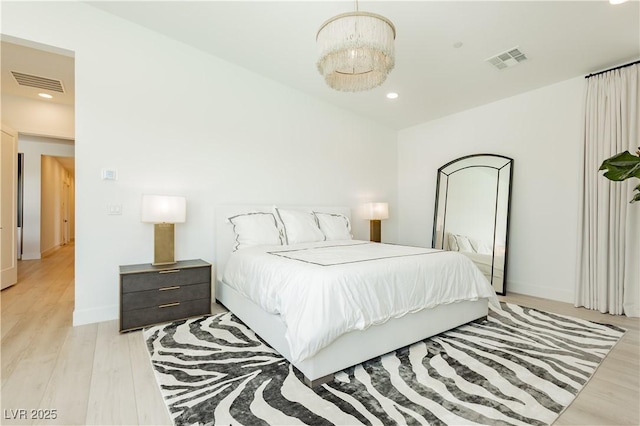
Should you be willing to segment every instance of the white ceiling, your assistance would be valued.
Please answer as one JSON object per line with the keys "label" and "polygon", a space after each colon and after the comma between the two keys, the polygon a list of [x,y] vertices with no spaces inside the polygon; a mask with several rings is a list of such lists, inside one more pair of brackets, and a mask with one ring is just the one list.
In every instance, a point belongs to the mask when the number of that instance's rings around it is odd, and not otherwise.
{"label": "white ceiling", "polygon": [[[2,94],[28,98],[43,102],[50,102],[68,105],[74,105],[75,95],[75,81],[74,58],[22,45],[11,43],[3,40],[0,45],[1,61],[1,68],[0,77]],[[19,85],[12,75],[12,71],[61,81],[65,93]],[[45,100],[37,95],[42,92],[48,93],[54,97],[49,100]]]}
{"label": "white ceiling", "polygon": [[[136,23],[338,106],[400,129],[567,79],[597,71],[640,58],[640,4],[637,0],[613,7],[606,1],[376,1],[360,2],[360,9],[381,14],[392,20],[397,29],[396,50],[396,66],[383,86],[367,92],[355,93],[337,92],[327,87],[316,69],[315,35],[320,24],[330,17],[353,9],[352,1],[132,1],[88,2],[97,8]],[[75,96],[73,58],[2,41],[2,93],[37,98],[38,90],[18,86],[8,72],[14,70],[63,81],[67,93],[50,101],[72,104]],[[513,68],[498,70],[485,62],[487,58],[518,45],[529,59]],[[384,98],[388,91],[398,92],[400,97],[394,101]]]}
{"label": "white ceiling", "polygon": [[[31,47],[12,43],[3,40],[0,44],[0,92],[3,96],[7,95],[22,98],[26,98],[45,103],[56,103],[73,106],[75,101],[75,73],[73,57],[57,54]],[[58,80],[62,83],[64,93],[20,85],[12,75],[13,70],[24,74]],[[75,157],[55,157],[63,167],[73,175],[75,174]],[[52,95],[53,99],[44,99],[37,95],[43,92]],[[66,144],[74,142],[60,139],[59,143]]]}
{"label": "white ceiling", "polygon": [[[550,84],[638,59],[640,55],[640,3],[636,0],[615,7],[606,1],[360,1],[360,9],[386,16],[396,25],[396,66],[383,86],[367,92],[355,93],[336,92],[325,85],[315,66],[316,58],[315,35],[320,24],[333,15],[353,10],[353,1],[214,1],[88,2],[97,8],[136,23],[336,105],[399,129]],[[530,58],[513,68],[497,70],[484,60],[517,45]],[[384,97],[388,91],[398,92],[400,97],[392,102]],[[463,47],[453,48],[460,41]]]}

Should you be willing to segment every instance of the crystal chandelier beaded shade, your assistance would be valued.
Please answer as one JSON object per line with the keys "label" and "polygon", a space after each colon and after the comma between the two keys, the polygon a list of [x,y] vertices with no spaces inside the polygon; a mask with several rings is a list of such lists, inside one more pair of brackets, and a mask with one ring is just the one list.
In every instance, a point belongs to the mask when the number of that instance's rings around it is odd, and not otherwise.
{"label": "crystal chandelier beaded shade", "polygon": [[316,37],[319,56],[317,67],[329,86],[340,91],[354,92],[372,89],[382,84],[394,66],[394,50],[395,28],[391,21],[384,17],[376,14],[357,11],[338,15],[328,20],[320,28]]}

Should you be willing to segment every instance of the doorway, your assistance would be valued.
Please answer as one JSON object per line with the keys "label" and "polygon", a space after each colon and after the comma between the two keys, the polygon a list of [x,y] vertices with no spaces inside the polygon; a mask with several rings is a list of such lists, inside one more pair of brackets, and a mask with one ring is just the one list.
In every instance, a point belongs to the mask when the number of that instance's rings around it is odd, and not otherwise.
{"label": "doorway", "polygon": [[[71,189],[74,185],[73,166],[74,161],[73,157],[61,157],[41,154],[42,152],[61,151],[66,150],[72,153],[74,147],[72,143],[66,144],[51,138],[38,138],[41,142],[33,144],[40,154],[40,166],[41,170],[40,183],[35,180],[26,183],[25,198],[30,197],[31,201],[29,207],[33,222],[40,222],[39,236],[34,229],[29,229],[29,225],[25,220],[25,236],[28,240],[25,244],[30,244],[32,250],[39,250],[41,257],[45,257],[69,242],[73,236],[73,222],[69,211],[74,202]],[[21,147],[35,149],[33,146],[27,147],[28,142],[34,142],[30,139],[21,141]],[[37,161],[26,162],[37,168]],[[39,213],[37,209],[38,194],[39,196]],[[31,160],[37,160],[37,157]]]}
{"label": "doorway", "polygon": [[[51,158],[69,158],[73,163],[75,154],[75,64],[73,52],[27,40],[3,36],[0,49],[1,57],[0,65],[3,78],[1,88],[3,103],[2,124],[14,128],[17,147],[14,158],[16,177],[15,194],[5,199],[15,200],[15,224],[11,227],[14,234],[13,253],[2,251],[15,262],[18,270],[23,261],[40,258],[63,245],[73,241],[74,195],[73,171],[64,171],[65,167],[49,162],[42,177],[42,160],[45,156]],[[49,181],[51,171],[61,176],[53,182],[58,182],[53,192],[42,192],[42,179]],[[56,212],[52,215],[50,210],[43,212],[43,199],[46,206],[53,202]],[[51,216],[57,221],[52,231],[48,222]],[[55,117],[54,121],[42,117]]]}

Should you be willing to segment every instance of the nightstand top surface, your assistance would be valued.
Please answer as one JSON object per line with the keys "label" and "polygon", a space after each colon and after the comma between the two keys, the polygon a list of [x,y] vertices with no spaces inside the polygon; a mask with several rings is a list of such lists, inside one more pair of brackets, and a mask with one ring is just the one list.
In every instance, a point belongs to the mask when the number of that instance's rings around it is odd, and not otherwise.
{"label": "nightstand top surface", "polygon": [[200,267],[211,266],[211,264],[201,259],[189,260],[177,261],[176,263],[167,265],[153,265],[150,263],[143,264],[125,265],[120,265],[120,274],[128,274],[150,272],[157,272],[175,269],[182,269]]}

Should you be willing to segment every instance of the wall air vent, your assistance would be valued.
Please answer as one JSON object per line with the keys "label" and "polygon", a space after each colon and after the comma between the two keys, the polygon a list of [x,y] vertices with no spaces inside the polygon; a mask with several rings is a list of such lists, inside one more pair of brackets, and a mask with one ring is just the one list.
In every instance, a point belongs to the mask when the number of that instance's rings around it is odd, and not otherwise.
{"label": "wall air vent", "polygon": [[521,52],[517,46],[506,51],[489,58],[485,60],[490,63],[498,69],[500,70],[505,68],[512,67],[523,61],[527,59],[524,53]]}
{"label": "wall air vent", "polygon": [[65,93],[64,88],[61,81],[53,79],[22,73],[14,71],[10,71],[19,85],[41,89],[48,90],[61,93]]}

